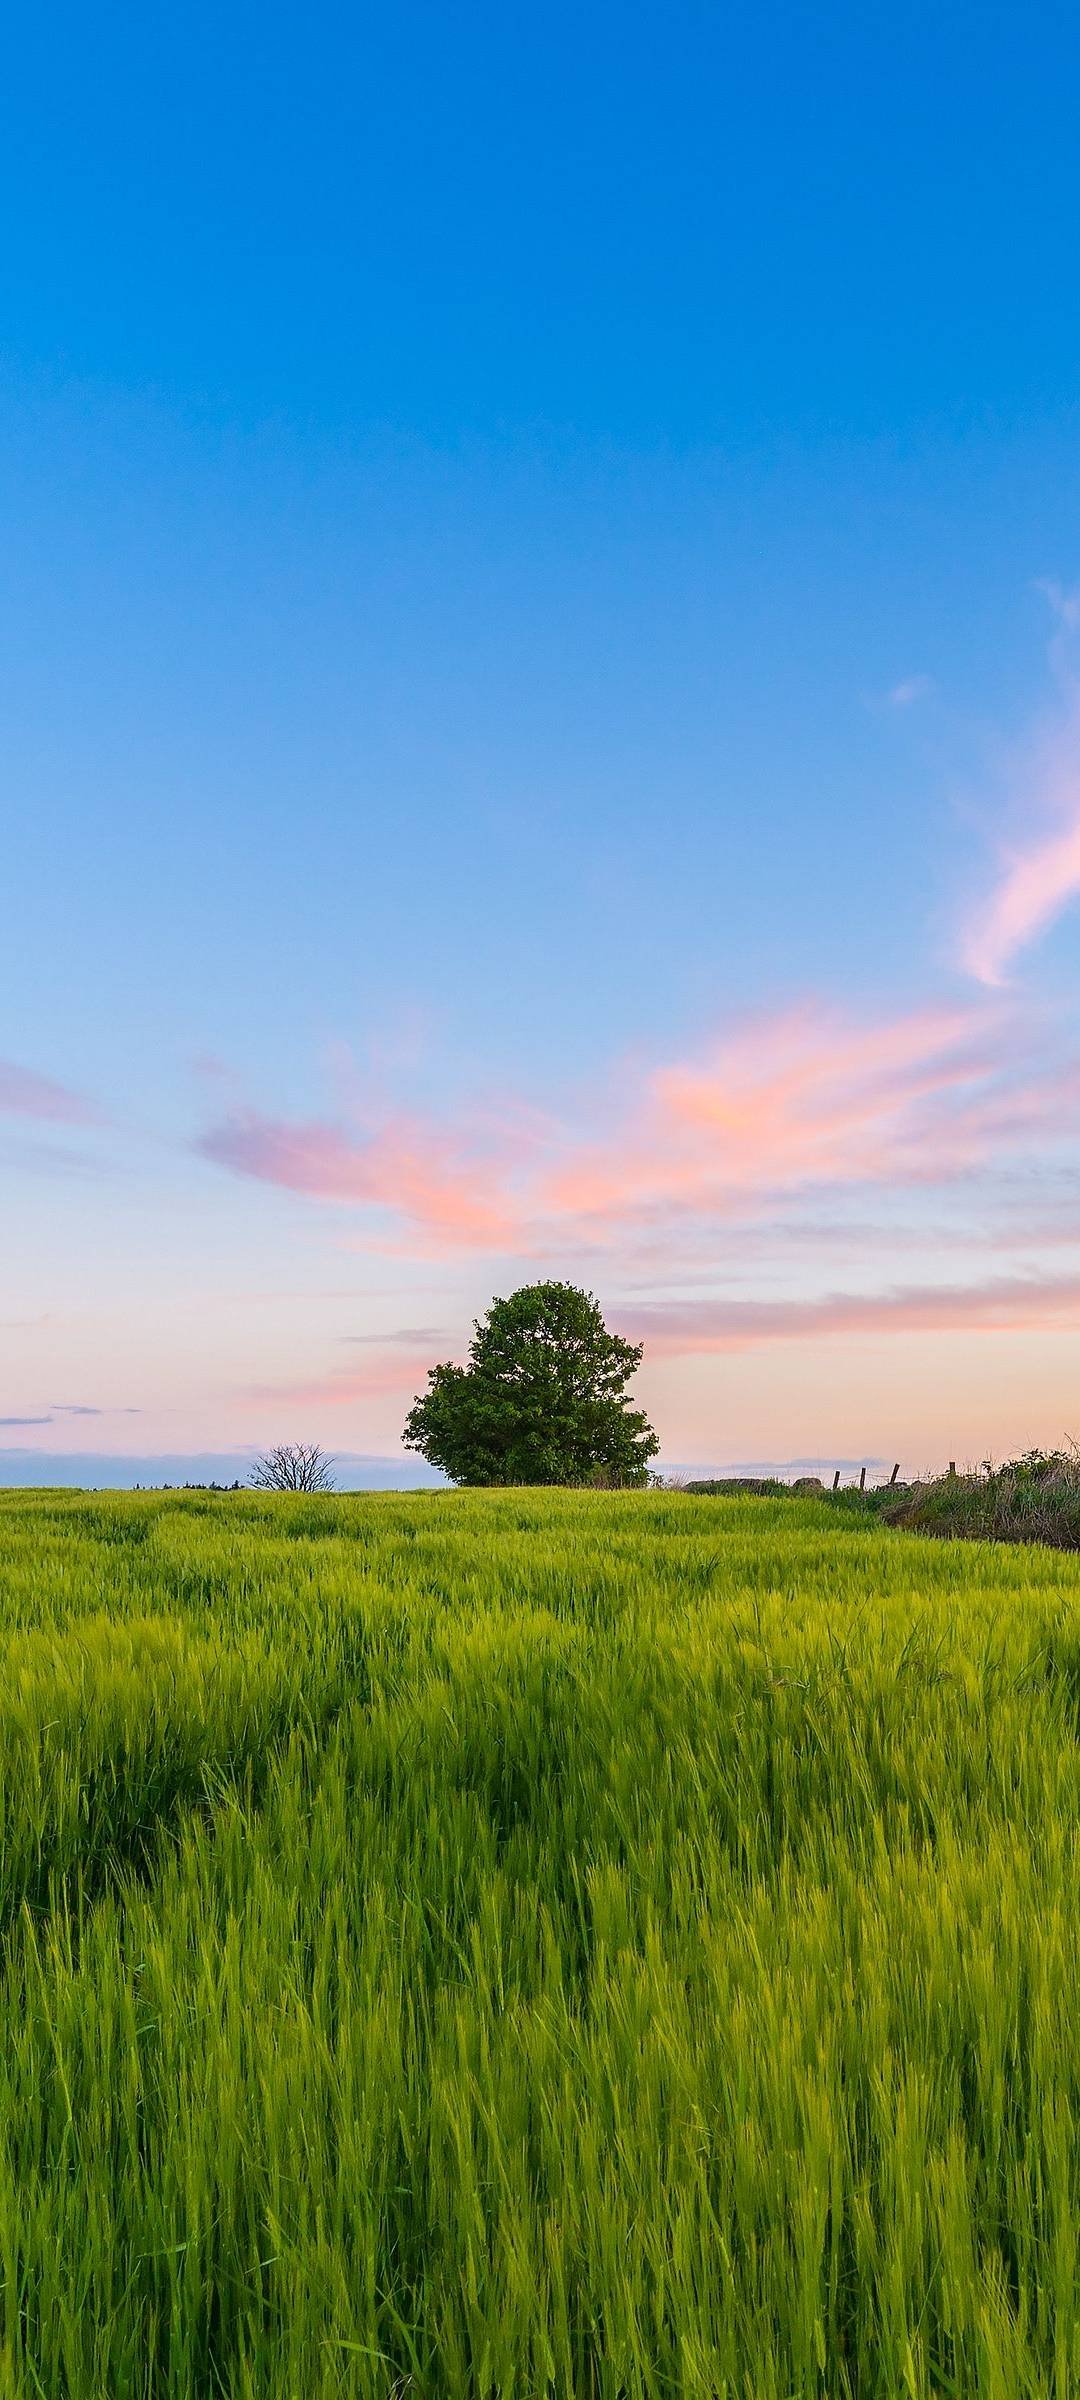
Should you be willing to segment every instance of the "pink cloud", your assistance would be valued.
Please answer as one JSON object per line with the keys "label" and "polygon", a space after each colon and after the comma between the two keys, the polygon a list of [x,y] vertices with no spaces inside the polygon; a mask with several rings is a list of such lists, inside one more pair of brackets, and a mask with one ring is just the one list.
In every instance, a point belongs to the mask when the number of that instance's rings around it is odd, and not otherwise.
{"label": "pink cloud", "polygon": [[392,1222],[378,1231],[384,1248],[438,1253],[476,1249],[552,1258],[609,1249],[632,1233],[662,1236],[673,1221],[744,1222],[762,1206],[821,1192],[944,1183],[1003,1156],[1039,1130],[1048,1140],[1069,1130],[1080,1091],[1080,1067],[1039,1058],[1021,1021],[994,1001],[963,1008],[925,1009],[880,1024],[855,1024],[813,1005],[742,1025],[696,1057],[657,1067],[639,1079],[600,1137],[549,1125],[510,1103],[453,1131],[400,1115],[356,1132],[319,1120],[289,1123],[248,1110],[233,1115],[202,1137],[201,1154],[239,1174],[344,1207],[378,1211]]}
{"label": "pink cloud", "polygon": [[635,1117],[612,1142],[582,1148],[554,1174],[548,1196],[555,1209],[620,1219],[663,1211],[726,1214],[756,1193],[778,1194],[823,1186],[893,1183],[956,1174],[988,1145],[987,1110],[1005,1103],[1013,1033],[986,1008],[919,1012],[882,1025],[852,1027],[818,1008],[808,1007],[749,1025],[722,1041],[700,1060],[659,1069],[648,1079]]}
{"label": "pink cloud", "polygon": [[8,1061],[0,1060],[0,1112],[44,1121],[73,1125],[89,1125],[98,1121],[97,1114],[83,1098],[63,1085]]}
{"label": "pink cloud", "polygon": [[985,893],[973,904],[961,929],[960,960],[966,971],[988,986],[1004,984],[1019,954],[1044,933],[1080,892],[1080,692],[1067,651],[1067,635],[1080,625],[1080,596],[1046,584],[1063,630],[1052,654],[1065,699],[1064,711],[1023,754],[1013,771],[1015,817],[1023,831],[999,843],[996,875]]}
{"label": "pink cloud", "polygon": [[1004,855],[998,885],[969,926],[963,943],[963,961],[970,973],[989,986],[1003,983],[1016,955],[1044,931],[1080,892],[1080,773],[1075,792],[1068,797],[1066,822],[1025,849]]}
{"label": "pink cloud", "polygon": [[993,1278],[980,1285],[902,1287],[874,1295],[835,1293],[812,1299],[709,1301],[648,1305],[620,1315],[620,1330],[646,1343],[652,1355],[736,1350],[769,1342],[876,1333],[1047,1330],[1075,1331],[1080,1323],[1080,1277],[1048,1279],[1022,1276]]}
{"label": "pink cloud", "polygon": [[362,1364],[283,1384],[254,1387],[246,1397],[259,1405],[313,1409],[349,1407],[370,1399],[397,1398],[407,1404],[410,1397],[424,1387],[429,1367],[438,1359],[447,1355],[448,1344],[440,1339],[412,1353],[393,1348],[384,1356],[376,1355]]}
{"label": "pink cloud", "polygon": [[[978,1284],[902,1286],[874,1294],[835,1292],[813,1298],[696,1300],[642,1305],[612,1311],[618,1330],[644,1344],[648,1361],[746,1352],[775,1344],[827,1342],[840,1345],[856,1338],[1019,1333],[1080,1330],[1080,1275],[1050,1279],[1003,1275]],[[263,1411],[307,1412],[318,1420],[374,1402],[392,1403],[388,1425],[424,1387],[428,1370],[438,1358],[462,1354],[463,1344],[444,1335],[405,1351],[387,1335],[387,1350],[354,1366],[248,1390],[245,1401]]]}
{"label": "pink cloud", "polygon": [[490,1198],[492,1168],[480,1161],[463,1159],[450,1139],[414,1122],[401,1119],[381,1126],[369,1135],[354,1139],[333,1125],[318,1121],[289,1124],[245,1109],[204,1135],[197,1146],[205,1157],[240,1174],[325,1201],[390,1209],[452,1248],[496,1244],[509,1230],[505,1209]]}

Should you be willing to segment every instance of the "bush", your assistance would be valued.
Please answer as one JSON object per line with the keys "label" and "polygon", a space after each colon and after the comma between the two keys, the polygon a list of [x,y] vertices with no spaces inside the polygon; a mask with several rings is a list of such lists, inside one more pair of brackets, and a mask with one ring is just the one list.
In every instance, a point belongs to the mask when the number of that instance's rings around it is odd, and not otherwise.
{"label": "bush", "polygon": [[1080,1455],[1074,1450],[1031,1450],[998,1467],[986,1462],[976,1473],[951,1473],[908,1489],[886,1513],[886,1522],[946,1538],[1036,1542],[1063,1549],[1080,1549]]}
{"label": "bush", "polygon": [[792,1487],[775,1478],[729,1477],[723,1478],[692,1480],[679,1487],[692,1496],[739,1496],[751,1494],[767,1497],[792,1497]]}

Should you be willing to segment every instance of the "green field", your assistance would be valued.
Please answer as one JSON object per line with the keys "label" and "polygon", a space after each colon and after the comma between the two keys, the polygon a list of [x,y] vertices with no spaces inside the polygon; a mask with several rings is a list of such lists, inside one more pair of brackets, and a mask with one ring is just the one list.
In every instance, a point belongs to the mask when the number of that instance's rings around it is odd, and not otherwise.
{"label": "green field", "polygon": [[923,1541],[802,1502],[509,1493],[310,1500],[6,1494],[0,1500],[3,1986],[0,2064],[0,2394],[75,2400],[203,2395],[440,2400],[759,2396],[1075,2395],[1080,2378],[1080,1560],[1048,1552]]}

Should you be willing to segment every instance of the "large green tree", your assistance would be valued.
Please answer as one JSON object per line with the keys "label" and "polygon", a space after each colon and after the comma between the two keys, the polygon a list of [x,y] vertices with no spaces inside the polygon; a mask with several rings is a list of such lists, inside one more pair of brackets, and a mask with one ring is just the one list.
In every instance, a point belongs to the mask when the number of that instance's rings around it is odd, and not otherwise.
{"label": "large green tree", "polygon": [[595,1297],[569,1284],[553,1280],[524,1287],[506,1299],[497,1299],[474,1327],[467,1367],[439,1363],[429,1371],[427,1392],[413,1403],[404,1430],[403,1441],[460,1485],[576,1485],[598,1478],[639,1486],[647,1481],[647,1463],[657,1452],[658,1440],[644,1412],[631,1408],[625,1389],[642,1358],[642,1349],[608,1332]]}

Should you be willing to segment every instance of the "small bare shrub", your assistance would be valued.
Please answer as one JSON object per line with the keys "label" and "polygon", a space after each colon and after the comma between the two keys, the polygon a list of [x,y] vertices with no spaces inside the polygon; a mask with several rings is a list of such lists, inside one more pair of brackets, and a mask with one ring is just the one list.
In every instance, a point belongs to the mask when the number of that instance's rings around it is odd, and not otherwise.
{"label": "small bare shrub", "polygon": [[261,1457],[252,1469],[249,1479],[252,1488],[278,1492],[323,1493],[335,1489],[332,1470],[333,1462],[318,1444],[286,1443],[277,1445]]}

